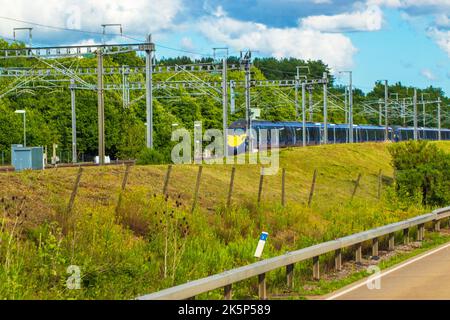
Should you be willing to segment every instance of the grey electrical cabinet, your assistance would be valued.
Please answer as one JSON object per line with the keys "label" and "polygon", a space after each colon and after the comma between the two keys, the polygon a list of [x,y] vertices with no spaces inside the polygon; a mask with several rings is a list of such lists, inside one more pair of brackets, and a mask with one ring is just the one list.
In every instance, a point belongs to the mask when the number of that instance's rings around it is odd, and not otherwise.
{"label": "grey electrical cabinet", "polygon": [[12,165],[16,171],[29,170],[40,170],[44,169],[44,156],[43,147],[24,147],[21,145],[12,145],[11,149],[12,161]]}

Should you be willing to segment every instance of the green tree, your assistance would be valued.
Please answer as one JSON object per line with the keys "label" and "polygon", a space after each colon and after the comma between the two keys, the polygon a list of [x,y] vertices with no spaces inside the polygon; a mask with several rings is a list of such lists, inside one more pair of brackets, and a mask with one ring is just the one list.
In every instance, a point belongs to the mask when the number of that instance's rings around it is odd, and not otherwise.
{"label": "green tree", "polygon": [[404,143],[394,144],[388,148],[392,156],[392,164],[395,170],[396,188],[397,194],[402,198],[411,200],[420,199],[423,205],[434,206],[444,206],[450,204],[450,155],[441,150],[434,144],[424,141],[409,141]]}

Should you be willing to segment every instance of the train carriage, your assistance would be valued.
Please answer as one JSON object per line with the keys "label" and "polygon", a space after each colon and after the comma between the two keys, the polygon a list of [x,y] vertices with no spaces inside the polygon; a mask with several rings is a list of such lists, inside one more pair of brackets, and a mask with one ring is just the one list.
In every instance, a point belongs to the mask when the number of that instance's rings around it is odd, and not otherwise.
{"label": "train carriage", "polygon": [[[300,122],[277,122],[256,120],[258,121],[252,121],[252,134],[251,134],[253,149],[259,149],[270,148],[272,141],[271,130],[278,130],[279,138],[278,144],[280,148],[295,146],[303,146],[303,124]],[[228,140],[228,144],[229,154],[239,154],[249,150],[249,136],[246,131],[246,120],[240,120],[235,122],[229,127]],[[386,140],[386,127],[382,126],[366,125],[354,125],[353,130],[353,139],[355,143],[371,142],[382,142]],[[326,129],[328,133],[327,144],[349,143],[349,126],[346,124],[328,124]],[[323,144],[325,127],[323,123],[313,123],[307,122],[305,126],[305,133],[306,145],[310,146]],[[395,128],[388,127],[388,140],[393,141],[405,141],[414,139],[414,128],[395,127]],[[428,128],[418,128],[418,140],[439,140],[439,133],[438,129]],[[450,140],[450,129],[441,129],[441,140]]]}

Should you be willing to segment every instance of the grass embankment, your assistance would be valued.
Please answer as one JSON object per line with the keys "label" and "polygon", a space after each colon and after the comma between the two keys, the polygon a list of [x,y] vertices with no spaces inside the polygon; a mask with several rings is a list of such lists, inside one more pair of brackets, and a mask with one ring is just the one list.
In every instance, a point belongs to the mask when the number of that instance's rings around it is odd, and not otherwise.
{"label": "grass embankment", "polygon": [[[198,168],[194,166],[174,166],[169,187],[169,200],[161,196],[167,166],[132,167],[126,191],[123,195],[121,205],[117,208],[124,167],[85,168],[74,208],[66,223],[63,219],[78,169],[60,169],[37,172],[10,173],[2,174],[0,193],[3,216],[0,232],[0,298],[16,299],[105,298],[112,299],[129,298],[254,262],[253,254],[260,231],[267,231],[270,235],[264,254],[266,258],[335,238],[407,218],[422,213],[425,209],[408,207],[392,200],[387,185],[392,182],[392,170],[386,144],[356,144],[325,146],[284,150],[281,154],[281,167],[286,168],[286,208],[281,206],[281,174],[265,177],[261,206],[256,205],[260,170],[258,166],[237,166],[232,209],[225,209],[231,166],[205,166],[200,189],[199,207],[193,215],[190,211]],[[79,266],[81,273],[81,290],[67,290],[66,283],[68,277],[67,268],[71,265]],[[256,293],[256,280],[235,287],[235,296],[250,297]],[[317,168],[319,172],[312,208],[306,208],[313,172]],[[377,198],[378,172],[383,171],[384,192],[381,202]],[[363,174],[360,186],[353,201],[349,201],[359,172]],[[279,274],[269,274],[269,283],[278,284]],[[212,292],[208,297],[217,298],[220,292]],[[450,149],[450,144],[441,143],[442,148]],[[308,276],[308,264],[301,267]]]}

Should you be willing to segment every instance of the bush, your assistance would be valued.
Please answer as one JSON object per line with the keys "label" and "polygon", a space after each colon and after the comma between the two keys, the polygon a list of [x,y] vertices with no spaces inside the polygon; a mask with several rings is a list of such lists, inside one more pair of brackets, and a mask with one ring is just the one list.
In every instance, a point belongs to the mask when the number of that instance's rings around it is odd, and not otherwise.
{"label": "bush", "polygon": [[167,162],[167,157],[162,153],[154,149],[146,148],[140,153],[140,154],[138,158],[137,163],[139,165],[162,164],[166,162]]}
{"label": "bush", "polygon": [[444,206],[450,204],[450,156],[441,150],[434,144],[424,141],[410,141],[408,142],[392,145],[389,148],[392,158],[392,164],[395,170],[396,186],[396,192],[399,197],[411,200],[413,202],[419,200],[426,206]]}

